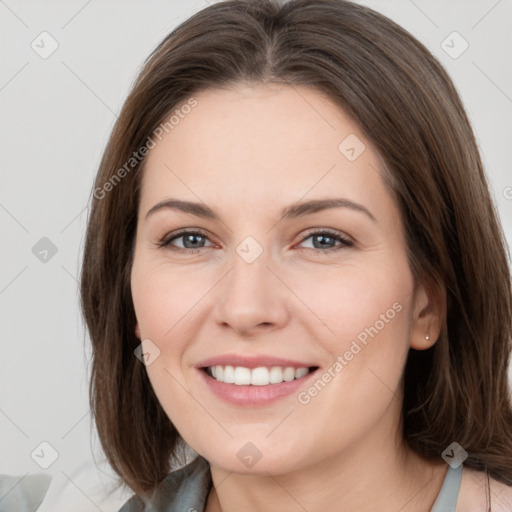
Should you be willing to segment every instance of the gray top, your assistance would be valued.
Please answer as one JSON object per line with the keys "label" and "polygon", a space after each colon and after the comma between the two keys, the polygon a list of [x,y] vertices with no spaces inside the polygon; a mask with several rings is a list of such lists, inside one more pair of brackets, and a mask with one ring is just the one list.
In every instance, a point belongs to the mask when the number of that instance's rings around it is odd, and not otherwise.
{"label": "gray top", "polygon": [[430,512],[455,512],[462,476],[463,465],[459,465],[457,468],[449,467],[441,489],[435,502]]}
{"label": "gray top", "polygon": [[138,495],[132,496],[121,508],[119,512],[203,512],[208,498],[212,483],[209,463],[201,456],[197,456],[192,462],[178,470],[171,472],[158,486],[152,496],[151,500],[147,503]]}
{"label": "gray top", "polygon": [[[119,512],[204,512],[212,482],[209,464],[202,456],[198,456],[194,461],[180,469],[169,474],[156,489],[150,502],[145,503],[141,497],[134,495],[123,505]],[[463,465],[456,468],[449,467],[439,494],[430,512],[455,512],[461,480]]]}
{"label": "gray top", "polygon": [[52,479],[50,475],[40,473],[21,476],[8,475],[0,474],[0,512],[35,512],[39,507],[49,488]]}

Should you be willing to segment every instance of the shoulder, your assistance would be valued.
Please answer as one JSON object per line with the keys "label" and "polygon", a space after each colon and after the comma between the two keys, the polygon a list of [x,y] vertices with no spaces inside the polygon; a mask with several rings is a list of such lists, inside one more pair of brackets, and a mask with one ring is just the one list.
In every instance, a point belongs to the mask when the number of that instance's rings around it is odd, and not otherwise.
{"label": "shoulder", "polygon": [[23,476],[21,475],[10,475],[0,474],[0,511],[15,510],[20,510],[20,505],[25,512],[36,511],[39,507],[46,495],[53,477],[46,474],[37,473]]}
{"label": "shoulder", "polygon": [[139,496],[134,495],[126,502],[124,504],[118,512],[143,512],[145,507],[144,503]]}
{"label": "shoulder", "polygon": [[175,503],[180,505],[180,509],[186,510],[195,508],[201,510],[207,499],[211,484],[211,476],[209,464],[203,457],[199,456],[185,466],[170,473],[158,486],[154,491],[151,498],[146,498],[136,495],[132,496],[122,507],[118,512],[144,512],[146,511],[157,512],[170,510],[169,505]]}
{"label": "shoulder", "polygon": [[[476,512],[488,510],[487,505],[487,477],[485,472],[466,467],[464,467],[463,471],[456,512]],[[492,512],[512,512],[512,487],[505,484],[489,476],[489,491],[490,504]]]}

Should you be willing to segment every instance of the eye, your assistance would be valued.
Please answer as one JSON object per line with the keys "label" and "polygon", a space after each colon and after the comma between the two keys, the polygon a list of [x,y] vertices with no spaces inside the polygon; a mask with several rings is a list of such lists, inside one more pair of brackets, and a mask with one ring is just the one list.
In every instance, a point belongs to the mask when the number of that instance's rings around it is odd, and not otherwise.
{"label": "eye", "polygon": [[[166,247],[171,250],[178,252],[193,254],[206,247],[205,242],[210,241],[210,246],[213,246],[207,235],[201,231],[197,230],[183,230],[177,233],[172,233],[167,235],[156,244],[160,247]],[[333,231],[325,229],[313,231],[307,234],[300,242],[302,245],[307,239],[312,239],[313,247],[305,247],[305,249],[313,251],[317,253],[325,253],[339,250],[345,247],[349,247],[355,245],[352,241],[346,238],[340,233]],[[181,239],[182,246],[176,246],[174,242]]]}
{"label": "eye", "polygon": [[[322,252],[325,253],[339,250],[345,247],[349,247],[355,245],[352,241],[346,238],[340,233],[334,231],[323,229],[308,233],[301,241],[301,244],[311,238],[313,247],[306,247],[306,249],[314,251],[318,253]],[[339,242],[338,246],[335,242]]]}
{"label": "eye", "polygon": [[[204,242],[209,239],[205,233],[195,230],[183,230],[179,232],[166,235],[157,245],[160,247],[167,247],[174,251],[181,252],[194,253],[205,247]],[[175,246],[172,242],[181,239],[184,246],[180,247]]]}

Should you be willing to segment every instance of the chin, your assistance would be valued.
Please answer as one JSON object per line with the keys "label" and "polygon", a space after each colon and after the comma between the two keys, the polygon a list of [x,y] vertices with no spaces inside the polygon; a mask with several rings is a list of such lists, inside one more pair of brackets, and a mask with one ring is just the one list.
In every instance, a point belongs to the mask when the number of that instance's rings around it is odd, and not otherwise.
{"label": "chin", "polygon": [[[280,440],[276,438],[275,442],[270,443],[268,439],[250,441],[251,437],[244,437],[244,440],[232,439],[227,443],[218,443],[222,448],[222,452],[212,452],[210,447],[201,454],[212,465],[234,473],[246,475],[263,476],[284,474],[298,469],[304,456],[303,446],[284,448]],[[300,452],[301,456],[297,457]],[[253,439],[257,439],[256,435]]]}

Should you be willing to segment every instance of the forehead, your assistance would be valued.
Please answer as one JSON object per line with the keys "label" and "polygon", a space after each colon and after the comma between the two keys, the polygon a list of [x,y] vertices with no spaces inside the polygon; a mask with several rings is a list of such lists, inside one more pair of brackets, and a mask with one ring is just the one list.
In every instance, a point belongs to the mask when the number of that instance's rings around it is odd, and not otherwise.
{"label": "forehead", "polygon": [[334,102],[317,90],[306,86],[266,85],[240,85],[224,89],[209,89],[193,95],[195,107],[184,109],[181,116],[175,116],[174,124],[150,152],[146,161],[141,200],[144,205],[161,200],[166,193],[192,200],[217,198],[214,203],[227,206],[236,200],[261,206],[268,202],[291,203],[309,194],[315,197],[344,194],[362,202],[371,200],[371,195],[384,188],[380,175],[380,159],[356,123]]}

